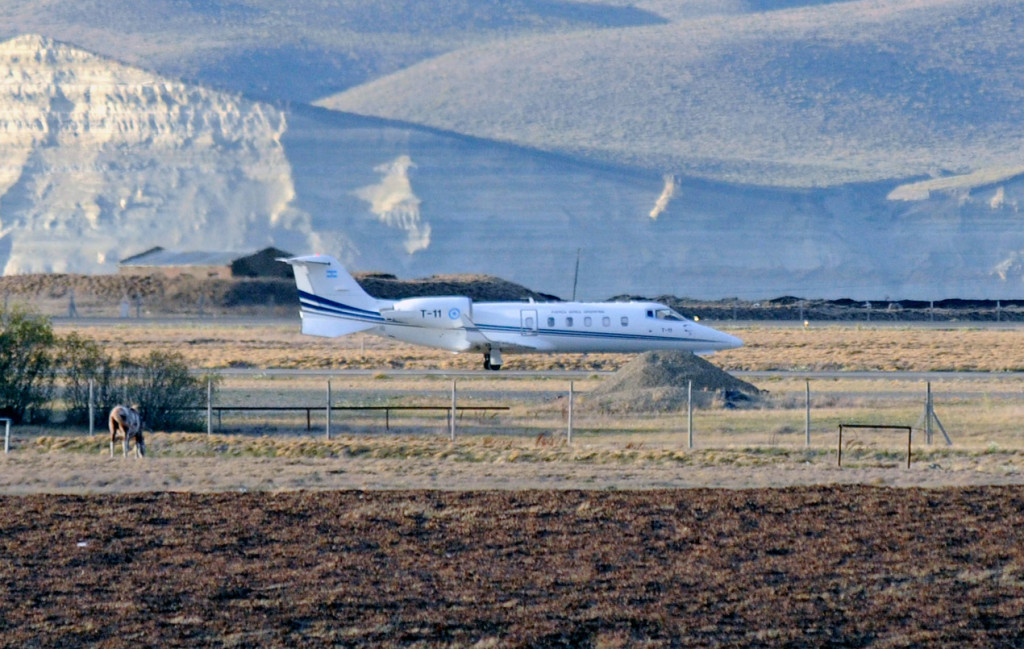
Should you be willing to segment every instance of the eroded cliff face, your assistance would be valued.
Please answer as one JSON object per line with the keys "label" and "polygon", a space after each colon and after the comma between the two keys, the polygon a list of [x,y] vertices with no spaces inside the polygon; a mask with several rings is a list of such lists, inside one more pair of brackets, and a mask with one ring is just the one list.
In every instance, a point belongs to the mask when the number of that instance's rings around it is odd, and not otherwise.
{"label": "eroded cliff face", "polygon": [[243,250],[273,243],[286,249],[304,250],[316,245],[308,214],[291,206],[295,193],[290,166],[279,139],[286,128],[286,115],[270,106],[170,80],[37,36],[24,36],[0,43],[0,266],[5,274],[35,272],[112,272],[119,259],[155,245],[186,249]]}
{"label": "eroded cliff face", "polygon": [[794,189],[720,183],[584,161],[408,125],[293,104],[289,111],[169,80],[35,36],[0,43],[0,264],[5,274],[56,271],[99,273],[115,271],[117,260],[153,246],[191,250],[246,250],[271,245],[300,254],[326,251],[356,271],[377,270],[409,278],[444,273],[486,273],[567,298],[573,291],[577,250],[582,251],[578,298],[601,299],[620,294],[759,299],[781,296],[875,299],[1018,298],[1024,291],[1024,167],[981,169],[959,176],[922,177],[824,188]]}

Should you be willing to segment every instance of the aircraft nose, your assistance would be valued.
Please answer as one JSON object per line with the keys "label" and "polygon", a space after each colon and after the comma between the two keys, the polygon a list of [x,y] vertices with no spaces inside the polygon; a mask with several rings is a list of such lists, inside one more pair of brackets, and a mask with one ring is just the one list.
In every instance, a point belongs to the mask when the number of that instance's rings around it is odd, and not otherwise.
{"label": "aircraft nose", "polygon": [[743,346],[743,341],[738,337],[707,327],[707,336],[712,342],[713,349],[717,351],[737,348]]}
{"label": "aircraft nose", "polygon": [[739,338],[723,332],[718,332],[723,342],[723,346],[722,349],[731,349],[738,348],[743,346],[743,341]]}

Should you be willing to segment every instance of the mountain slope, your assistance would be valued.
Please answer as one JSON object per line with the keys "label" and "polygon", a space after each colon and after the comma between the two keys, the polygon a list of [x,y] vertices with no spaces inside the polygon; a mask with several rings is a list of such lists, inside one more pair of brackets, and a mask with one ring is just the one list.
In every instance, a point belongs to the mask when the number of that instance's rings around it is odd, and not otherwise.
{"label": "mountain slope", "polygon": [[428,3],[415,0],[290,0],[286,4],[276,0],[143,0],[116,4],[105,0],[0,0],[0,39],[36,32],[169,77],[185,79],[267,100],[309,101],[397,70],[448,51],[514,36],[661,23],[665,19],[622,2],[619,6],[562,0],[440,0]]}
{"label": "mountain slope", "polygon": [[787,10],[675,22],[667,25],[511,40],[453,52],[318,102],[333,109],[403,120],[533,147],[658,171],[752,184],[803,187],[826,186],[1019,164],[1024,135],[1024,43],[1018,36],[1024,21],[1024,5],[1010,0],[867,0]]}

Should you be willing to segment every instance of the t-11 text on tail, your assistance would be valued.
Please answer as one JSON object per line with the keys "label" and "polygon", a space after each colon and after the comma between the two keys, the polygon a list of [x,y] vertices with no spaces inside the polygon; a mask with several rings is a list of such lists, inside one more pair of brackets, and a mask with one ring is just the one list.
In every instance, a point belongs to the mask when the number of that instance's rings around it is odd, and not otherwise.
{"label": "t-11 text on tail", "polygon": [[450,351],[483,353],[485,369],[500,370],[503,352],[524,353],[567,353],[610,352],[633,353],[656,350],[685,350],[700,354],[742,346],[742,340],[685,318],[668,307],[657,302],[475,302],[464,296],[417,297],[394,301],[370,297],[333,256],[315,255],[280,259],[292,265],[299,294],[303,334],[334,337],[362,331]]}

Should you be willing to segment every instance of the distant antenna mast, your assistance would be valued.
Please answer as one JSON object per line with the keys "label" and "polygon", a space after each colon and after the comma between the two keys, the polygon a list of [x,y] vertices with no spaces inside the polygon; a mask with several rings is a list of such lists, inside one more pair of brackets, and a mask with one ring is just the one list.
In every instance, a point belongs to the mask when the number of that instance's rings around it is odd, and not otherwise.
{"label": "distant antenna mast", "polygon": [[575,267],[574,279],[572,295],[572,301],[575,302],[577,289],[580,260],[581,252],[581,248],[578,248],[577,253],[577,257]]}

